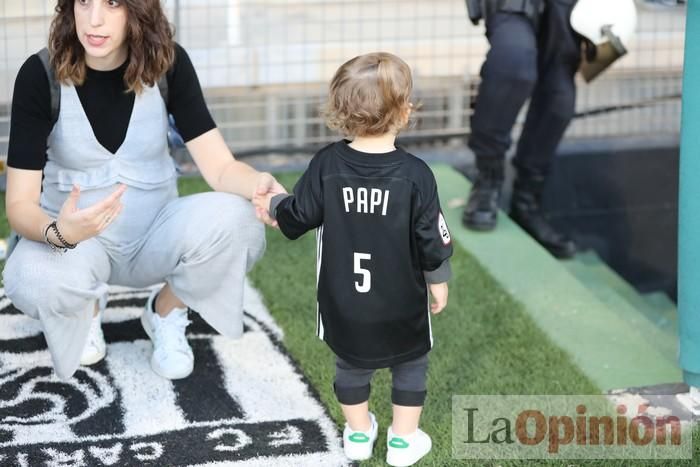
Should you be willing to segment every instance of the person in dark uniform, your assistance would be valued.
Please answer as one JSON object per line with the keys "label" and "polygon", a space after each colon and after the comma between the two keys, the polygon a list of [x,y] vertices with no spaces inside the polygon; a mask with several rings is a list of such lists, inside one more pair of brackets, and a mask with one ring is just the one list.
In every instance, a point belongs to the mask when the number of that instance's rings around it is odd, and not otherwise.
{"label": "person in dark uniform", "polygon": [[552,227],[541,212],[541,198],[554,154],[574,114],[576,90],[574,76],[580,64],[581,50],[580,38],[570,25],[570,14],[577,0],[466,0],[473,23],[484,17],[490,48],[481,70],[481,82],[471,124],[469,146],[475,154],[478,173],[463,214],[463,224],[473,230],[489,231],[495,228],[504,172],[504,157],[511,144],[511,131],[519,111],[529,98],[529,107],[513,162],[517,171],[510,208],[510,217],[557,258],[568,258],[576,253],[576,245],[572,240]]}
{"label": "person in dark uniform", "polygon": [[[344,452],[350,460],[369,459],[377,434],[377,422],[368,409],[371,376],[377,368],[392,368],[393,421],[387,432],[387,464],[411,466],[431,450],[431,438],[417,427],[426,394],[427,355],[433,342],[429,315],[441,312],[447,302],[447,281],[450,276],[449,258],[453,251],[449,232],[440,208],[435,178],[425,162],[395,146],[396,135],[408,122],[412,84],[410,69],[403,60],[389,53],[372,53],[353,58],[340,67],[331,83],[326,118],[328,126],[354,139],[330,144],[316,154],[290,196],[269,194],[253,203],[276,219],[283,234],[293,240],[312,228],[317,228],[317,295],[318,303],[317,332],[337,356],[334,388],[347,422],[343,435]],[[434,300],[429,304],[428,291]]]}

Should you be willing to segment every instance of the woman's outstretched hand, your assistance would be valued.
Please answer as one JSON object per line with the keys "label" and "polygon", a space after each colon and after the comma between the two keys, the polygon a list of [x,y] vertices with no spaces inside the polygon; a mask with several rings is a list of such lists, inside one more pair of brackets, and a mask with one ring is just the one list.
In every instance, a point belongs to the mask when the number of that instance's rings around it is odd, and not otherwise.
{"label": "woman's outstretched hand", "polygon": [[56,220],[58,229],[65,240],[70,243],[78,243],[98,235],[107,228],[122,211],[121,197],[126,189],[126,185],[121,185],[109,196],[87,208],[81,209],[77,207],[80,194],[80,187],[75,185],[63,205]]}

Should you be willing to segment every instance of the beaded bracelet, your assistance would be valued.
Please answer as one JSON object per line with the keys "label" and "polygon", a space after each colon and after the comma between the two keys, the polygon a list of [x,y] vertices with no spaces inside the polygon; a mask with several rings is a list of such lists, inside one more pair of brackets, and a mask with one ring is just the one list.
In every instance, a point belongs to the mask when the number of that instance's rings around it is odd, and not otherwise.
{"label": "beaded bracelet", "polygon": [[57,221],[53,221],[50,225],[56,236],[63,246],[64,247],[68,249],[72,249],[76,248],[77,244],[78,243],[71,243],[65,240],[65,239],[60,232],[57,226]]}
{"label": "beaded bracelet", "polygon": [[[60,232],[57,226],[57,222],[54,220],[48,225],[44,231],[44,238],[47,244],[55,251],[60,251],[64,252],[70,249],[74,249],[77,245],[77,243],[74,244],[67,241],[65,239]],[[48,235],[48,231],[51,229],[54,233],[62,245],[58,245],[51,241]]]}
{"label": "beaded bracelet", "polygon": [[49,238],[48,233],[51,228],[51,224],[48,224],[43,231],[43,234],[45,242],[51,249],[51,250],[55,252],[59,252],[63,253],[67,251],[67,248],[63,247],[62,245],[58,245],[56,244]]}

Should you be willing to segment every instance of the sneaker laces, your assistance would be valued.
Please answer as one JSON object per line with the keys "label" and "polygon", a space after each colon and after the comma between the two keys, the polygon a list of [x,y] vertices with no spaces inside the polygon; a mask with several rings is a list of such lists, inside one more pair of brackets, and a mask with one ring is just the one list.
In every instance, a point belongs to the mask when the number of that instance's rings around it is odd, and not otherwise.
{"label": "sneaker laces", "polygon": [[186,349],[190,348],[185,336],[186,328],[191,322],[187,317],[187,308],[175,308],[164,318],[156,314],[156,319],[158,323],[155,327],[155,336],[158,343],[158,347],[164,351],[168,355],[174,352],[181,352],[188,353]]}

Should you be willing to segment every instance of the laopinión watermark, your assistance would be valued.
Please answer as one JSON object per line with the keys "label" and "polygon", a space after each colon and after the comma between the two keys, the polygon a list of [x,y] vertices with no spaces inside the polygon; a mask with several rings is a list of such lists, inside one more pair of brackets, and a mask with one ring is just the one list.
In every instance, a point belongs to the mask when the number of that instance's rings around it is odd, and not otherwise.
{"label": "laopini\u00f3n watermark", "polygon": [[676,407],[674,396],[643,396],[648,399],[613,400],[603,395],[475,396],[453,396],[452,412],[453,418],[452,454],[459,459],[692,459],[692,429],[690,415]]}

